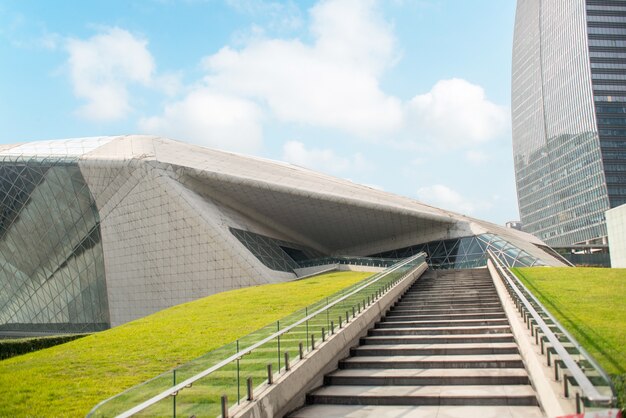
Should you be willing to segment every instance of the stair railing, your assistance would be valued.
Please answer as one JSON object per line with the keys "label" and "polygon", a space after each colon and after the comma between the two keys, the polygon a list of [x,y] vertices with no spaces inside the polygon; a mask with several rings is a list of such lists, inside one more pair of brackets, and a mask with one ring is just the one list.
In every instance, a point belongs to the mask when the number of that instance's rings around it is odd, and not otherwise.
{"label": "stair railing", "polygon": [[[512,272],[495,255],[492,251],[488,249],[488,257],[494,265],[498,274],[535,340],[535,344],[541,345],[541,353],[547,357],[547,365],[554,368],[556,381],[563,381],[563,396],[569,399],[571,390],[577,388],[575,395],[576,409],[577,413],[581,413],[583,407],[601,407],[608,408],[615,405],[615,391],[608,375],[594,359],[540,302]],[[578,360],[574,359],[572,355],[565,346],[564,341],[566,345],[573,346],[578,353]],[[609,388],[610,394],[604,394],[599,391],[598,386]],[[601,385],[594,384],[591,379],[601,382]],[[592,367],[586,367],[585,363]]]}

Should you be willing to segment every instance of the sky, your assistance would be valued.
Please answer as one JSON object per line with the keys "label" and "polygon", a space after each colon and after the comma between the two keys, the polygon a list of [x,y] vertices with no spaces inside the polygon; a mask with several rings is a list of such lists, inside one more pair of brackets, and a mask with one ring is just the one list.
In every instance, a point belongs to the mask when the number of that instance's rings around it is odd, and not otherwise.
{"label": "sky", "polygon": [[515,8],[515,0],[342,0],[296,1],[232,0],[0,0],[0,144],[105,135],[152,134],[204,146],[292,163],[499,224],[518,219],[512,156],[510,112],[511,49]]}

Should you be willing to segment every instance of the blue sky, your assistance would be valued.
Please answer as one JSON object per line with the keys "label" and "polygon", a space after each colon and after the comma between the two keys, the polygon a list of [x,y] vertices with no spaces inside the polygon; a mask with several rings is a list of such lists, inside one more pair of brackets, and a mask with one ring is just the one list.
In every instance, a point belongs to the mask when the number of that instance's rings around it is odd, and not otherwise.
{"label": "blue sky", "polygon": [[512,162],[510,122],[510,66],[515,0],[338,0],[278,2],[258,0],[148,0],[68,1],[2,0],[0,10],[0,144],[49,139],[139,133],[156,134],[196,144],[287,161],[500,224],[518,218]]}

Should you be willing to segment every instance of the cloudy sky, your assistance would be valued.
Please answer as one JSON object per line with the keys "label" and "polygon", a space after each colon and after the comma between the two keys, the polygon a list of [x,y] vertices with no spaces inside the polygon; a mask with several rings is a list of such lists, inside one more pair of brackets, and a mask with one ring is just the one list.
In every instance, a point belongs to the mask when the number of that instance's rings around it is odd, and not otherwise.
{"label": "cloudy sky", "polygon": [[160,135],[195,144],[282,160],[497,223],[518,218],[512,162],[510,122],[510,66],[515,0],[342,0],[296,1],[233,0],[137,0],[69,1],[3,0],[0,5],[0,144],[49,139],[138,133]]}

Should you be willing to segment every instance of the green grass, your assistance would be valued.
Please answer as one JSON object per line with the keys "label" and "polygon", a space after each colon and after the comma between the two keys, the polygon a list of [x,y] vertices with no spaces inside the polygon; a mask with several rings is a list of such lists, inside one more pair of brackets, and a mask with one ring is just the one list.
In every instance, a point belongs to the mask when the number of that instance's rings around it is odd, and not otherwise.
{"label": "green grass", "polygon": [[[84,416],[98,402],[239,338],[363,279],[372,273],[342,272],[322,275],[299,281],[245,288],[217,294],[192,302],[179,305],[124,325],[65,344],[5,360],[0,362],[0,416]],[[229,382],[235,377],[232,370],[226,369],[224,378]],[[197,390],[195,385],[186,394],[182,391],[180,397],[192,395]],[[254,354],[262,357],[266,355],[261,351]],[[217,353],[217,357],[230,353]]]}
{"label": "green grass", "polygon": [[[624,397],[623,383],[626,376],[626,269],[586,268],[555,268],[537,267],[535,268],[513,268],[514,272],[556,318],[600,364],[612,377],[617,386],[621,387],[619,397]],[[622,408],[625,404],[623,398]]]}

